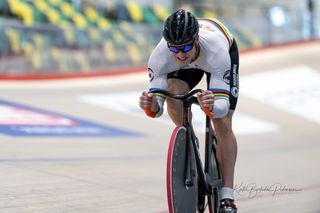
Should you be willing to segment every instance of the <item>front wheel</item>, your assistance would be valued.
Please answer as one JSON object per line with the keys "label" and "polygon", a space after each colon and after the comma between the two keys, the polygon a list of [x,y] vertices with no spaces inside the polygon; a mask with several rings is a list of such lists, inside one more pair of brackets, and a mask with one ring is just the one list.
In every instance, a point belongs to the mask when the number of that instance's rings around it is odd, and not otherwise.
{"label": "front wheel", "polygon": [[188,141],[187,136],[187,132],[186,128],[181,126],[175,128],[171,136],[167,158],[167,194],[169,213],[195,213],[197,206],[197,198],[198,194],[197,189],[197,173],[194,160],[195,158],[194,149],[193,151],[191,141]]}

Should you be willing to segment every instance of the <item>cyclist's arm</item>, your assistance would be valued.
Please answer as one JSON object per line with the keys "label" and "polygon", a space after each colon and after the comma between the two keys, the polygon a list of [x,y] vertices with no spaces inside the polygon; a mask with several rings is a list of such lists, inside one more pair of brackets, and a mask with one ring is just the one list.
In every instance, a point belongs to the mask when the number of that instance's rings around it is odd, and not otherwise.
{"label": "cyclist's arm", "polygon": [[209,83],[209,90],[213,91],[213,93],[215,96],[215,103],[214,103],[212,111],[214,112],[214,117],[218,118],[222,118],[226,116],[228,112],[230,105],[229,101],[230,89],[229,82],[228,81],[230,77],[230,70],[231,64],[230,57],[227,51],[220,51],[219,53],[214,56],[215,57],[214,61],[216,61],[215,65],[214,70],[211,74],[210,80]]}
{"label": "cyclist's arm", "polygon": [[215,95],[215,100],[216,98],[213,108],[212,112],[213,111],[215,119],[216,118],[222,118],[226,116],[228,112],[230,105],[228,100],[223,99],[216,96]]}
{"label": "cyclist's arm", "polygon": [[[167,90],[167,75],[163,75],[161,76],[155,76],[155,78],[150,82],[150,86],[149,91],[158,90]],[[162,115],[163,111],[164,103],[166,98],[167,97],[163,95],[158,93],[155,93],[156,98],[159,108],[158,112],[155,113],[155,117],[159,117]]]}
{"label": "cyclist's arm", "polygon": [[[157,75],[157,73],[154,73],[152,69],[150,67],[149,70],[149,74],[150,80],[149,91],[158,90],[162,90],[167,91],[167,74]],[[162,94],[156,93],[154,94],[158,105],[158,110],[152,114],[147,114],[151,117],[159,117],[163,114],[163,110],[164,104],[166,98],[167,97]]]}
{"label": "cyclist's arm", "polygon": [[[149,91],[155,90],[155,89],[159,90],[163,90],[167,91],[168,87],[167,80],[167,74],[169,69],[167,65],[168,61],[172,60],[170,55],[168,53],[167,45],[164,39],[162,39],[152,53],[149,59],[148,64],[148,69],[150,80]],[[166,97],[161,94],[155,94],[156,98],[159,108],[158,112],[153,112],[156,113],[150,117],[159,117],[162,115],[164,102]]]}
{"label": "cyclist's arm", "polygon": [[163,110],[165,98],[160,96],[159,94],[155,94],[156,96],[156,98],[158,105],[159,108],[158,108],[157,112],[154,113],[154,117],[159,117],[163,114]]}

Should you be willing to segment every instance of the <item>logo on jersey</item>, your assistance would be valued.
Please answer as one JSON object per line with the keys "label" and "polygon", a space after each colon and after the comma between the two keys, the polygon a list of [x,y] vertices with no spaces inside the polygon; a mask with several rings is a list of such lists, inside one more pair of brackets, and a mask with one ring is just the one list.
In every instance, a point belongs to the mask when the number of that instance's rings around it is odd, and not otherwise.
{"label": "logo on jersey", "polygon": [[239,77],[237,73],[237,64],[234,64],[233,67],[232,71],[233,69],[233,85],[231,86],[236,86],[237,88],[239,80],[238,77],[239,79]]}
{"label": "logo on jersey", "polygon": [[237,87],[233,87],[232,86],[231,91],[232,96],[237,97],[238,97],[238,88]]}
{"label": "logo on jersey", "polygon": [[224,82],[229,85],[230,85],[230,70],[229,70],[225,72],[223,78]]}
{"label": "logo on jersey", "polygon": [[215,31],[210,25],[206,25],[200,24],[200,28],[210,31]]}
{"label": "logo on jersey", "polygon": [[150,83],[154,78],[154,73],[152,69],[150,68],[148,68],[148,72],[150,80]]}

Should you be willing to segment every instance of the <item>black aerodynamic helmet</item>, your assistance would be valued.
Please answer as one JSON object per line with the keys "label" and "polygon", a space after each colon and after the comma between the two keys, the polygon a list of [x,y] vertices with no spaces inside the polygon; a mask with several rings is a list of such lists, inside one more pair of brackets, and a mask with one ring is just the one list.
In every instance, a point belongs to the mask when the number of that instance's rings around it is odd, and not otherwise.
{"label": "black aerodynamic helmet", "polygon": [[165,22],[164,25],[162,34],[166,41],[171,44],[178,45],[186,43],[191,41],[195,39],[198,34],[199,30],[199,26],[198,22],[194,16],[189,12],[185,10],[182,9],[175,12],[168,17]]}

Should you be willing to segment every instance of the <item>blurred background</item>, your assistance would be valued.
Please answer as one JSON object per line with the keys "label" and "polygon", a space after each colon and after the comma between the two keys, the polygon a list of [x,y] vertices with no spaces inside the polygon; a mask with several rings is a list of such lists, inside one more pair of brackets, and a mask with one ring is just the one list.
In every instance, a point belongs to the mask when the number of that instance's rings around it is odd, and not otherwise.
{"label": "blurred background", "polygon": [[145,65],[150,53],[161,37],[161,31],[163,22],[169,14],[178,8],[184,8],[190,10],[198,17],[213,17],[218,19],[226,25],[234,34],[241,49],[255,48],[263,46],[319,38],[320,34],[320,0],[314,0],[228,0],[200,0],[196,1],[186,0],[164,0],[158,3],[144,0],[26,0],[0,0],[0,75],[16,76],[22,74],[65,73],[81,73],[104,72],[117,68],[138,66]]}

